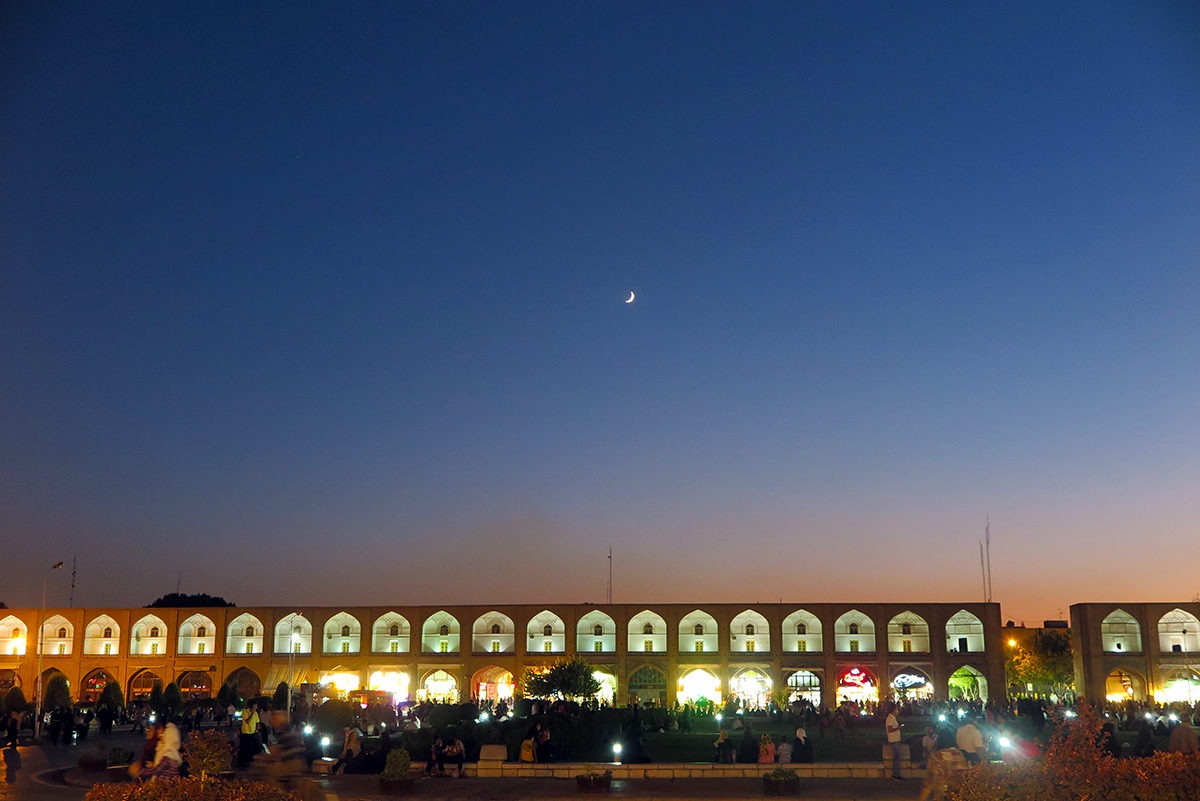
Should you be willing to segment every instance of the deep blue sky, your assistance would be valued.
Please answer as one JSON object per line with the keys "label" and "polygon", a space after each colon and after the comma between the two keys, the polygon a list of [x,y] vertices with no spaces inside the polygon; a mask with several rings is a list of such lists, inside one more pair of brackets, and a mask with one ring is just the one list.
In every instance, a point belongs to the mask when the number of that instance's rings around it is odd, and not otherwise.
{"label": "deep blue sky", "polygon": [[[0,19],[0,541],[7,565],[0,598],[12,606],[37,605],[43,564],[79,557],[76,605],[141,605],[177,586],[249,604],[603,601],[609,546],[615,551],[615,601],[948,601],[980,598],[978,542],[991,515],[995,595],[1007,616],[1035,623],[1080,600],[1191,599],[1200,511],[1200,17],[1195,3],[418,3],[356,4],[6,3]],[[50,603],[66,603],[67,575],[54,575]]]}

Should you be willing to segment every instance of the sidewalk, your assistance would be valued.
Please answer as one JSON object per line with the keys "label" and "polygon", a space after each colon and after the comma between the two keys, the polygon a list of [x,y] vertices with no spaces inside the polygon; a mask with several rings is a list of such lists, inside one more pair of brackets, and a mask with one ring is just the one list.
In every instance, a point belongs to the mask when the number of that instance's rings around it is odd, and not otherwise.
{"label": "sidewalk", "polygon": [[[468,801],[580,801],[574,780],[546,778],[526,779],[494,778],[433,778],[421,777],[412,795],[423,800]],[[647,801],[693,799],[700,801],[739,801],[764,798],[761,779],[641,779],[643,780],[613,780],[611,797]],[[922,781],[915,779],[897,781],[886,779],[814,779],[801,780],[799,797],[809,801],[910,801],[919,797]],[[387,796],[380,791],[378,777],[371,775],[343,775],[314,781],[310,797],[336,801],[394,801],[396,796]]]}

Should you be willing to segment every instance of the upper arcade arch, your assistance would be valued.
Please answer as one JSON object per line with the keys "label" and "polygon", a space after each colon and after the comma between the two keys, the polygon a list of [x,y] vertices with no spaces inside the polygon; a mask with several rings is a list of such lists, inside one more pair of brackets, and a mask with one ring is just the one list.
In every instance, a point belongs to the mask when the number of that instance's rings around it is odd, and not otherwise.
{"label": "upper arcade arch", "polygon": [[649,610],[643,610],[632,617],[629,622],[627,637],[627,650],[631,653],[637,652],[644,653],[665,653],[667,649],[667,625],[665,620],[661,615]]}
{"label": "upper arcade arch", "polygon": [[700,609],[696,609],[686,615],[681,619],[678,630],[678,645],[680,653],[701,652],[716,653],[719,648],[719,629],[716,619],[710,614]]}
{"label": "upper arcade arch", "polygon": [[[403,615],[393,611],[389,611],[377,618],[372,627],[372,652],[377,653],[407,653],[410,647],[411,629],[409,622]],[[407,694],[407,683],[403,691]]]}
{"label": "upper arcade arch", "polygon": [[263,653],[264,627],[259,617],[247,612],[239,615],[229,622],[227,628],[225,652],[228,657],[239,654],[248,655],[259,654]]}
{"label": "upper arcade arch", "polygon": [[131,626],[129,655],[162,655],[167,653],[167,626],[161,618],[153,614],[146,614]]}
{"label": "upper arcade arch", "polygon": [[922,617],[911,611],[907,610],[896,615],[888,624],[888,651],[894,653],[928,653],[930,649],[930,640],[929,625]]}
{"label": "upper arcade arch", "polygon": [[1200,622],[1195,615],[1179,608],[1175,608],[1161,617],[1158,622],[1159,644],[1161,653],[1193,653],[1200,652]]}
{"label": "upper arcade arch", "polygon": [[876,648],[874,620],[857,609],[851,609],[840,616],[834,623],[835,650],[842,653],[874,652]]}
{"label": "upper arcade arch", "polygon": [[47,619],[42,627],[43,633],[43,644],[42,653],[48,655],[69,655],[73,653],[74,626],[62,615],[55,614]]}
{"label": "upper arcade arch", "polygon": [[580,618],[577,625],[576,648],[576,653],[612,653],[616,651],[616,643],[617,637],[616,624],[612,617],[600,610],[593,610]]}
{"label": "upper arcade arch", "polygon": [[422,652],[427,654],[446,653],[458,653],[460,646],[460,625],[458,619],[443,609],[428,616],[422,626]]}
{"label": "upper arcade arch", "polygon": [[106,614],[101,614],[94,618],[85,628],[83,651],[84,655],[118,655],[120,648],[120,627],[112,617]]}
{"label": "upper arcade arch", "polygon": [[189,617],[180,624],[178,633],[177,654],[181,655],[198,654],[211,654],[215,652],[216,634],[216,626],[210,618],[197,612]]}
{"label": "upper arcade arch", "polygon": [[509,616],[494,610],[480,615],[472,625],[472,652],[477,653],[510,653],[514,652],[515,634],[515,624]]}
{"label": "upper arcade arch", "polygon": [[1136,619],[1126,611],[1118,608],[1106,616],[1101,623],[1101,633],[1102,651],[1109,653],[1142,653],[1141,631],[1140,626]]}
{"label": "upper arcade arch", "polygon": [[823,651],[822,636],[822,625],[820,619],[812,613],[804,609],[799,609],[789,614],[784,620],[782,633],[783,651],[791,653],[808,652],[819,652]]}
{"label": "upper arcade arch", "polygon": [[771,634],[769,624],[765,616],[758,612],[748,608],[733,618],[730,629],[730,651],[736,653],[749,653],[754,652],[769,653],[771,649]]}
{"label": "upper arcade arch", "polygon": [[354,654],[359,653],[361,640],[361,624],[356,617],[345,611],[340,611],[329,618],[325,623],[323,629],[323,654]]}
{"label": "upper arcade arch", "polygon": [[0,619],[0,655],[15,655],[22,656],[27,652],[28,634],[28,628],[22,619],[10,614]]}
{"label": "upper arcade arch", "polygon": [[976,615],[964,609],[951,616],[946,624],[946,643],[947,653],[976,653],[983,652],[985,648],[984,624]]}
{"label": "upper arcade arch", "polygon": [[565,652],[566,638],[566,627],[562,618],[557,614],[549,610],[544,610],[533,617],[530,621],[527,628],[527,653],[549,653],[553,654]]}
{"label": "upper arcade arch", "polygon": [[293,612],[284,616],[276,623],[274,631],[274,653],[279,654],[308,654],[312,652],[312,623],[304,615],[297,612]]}

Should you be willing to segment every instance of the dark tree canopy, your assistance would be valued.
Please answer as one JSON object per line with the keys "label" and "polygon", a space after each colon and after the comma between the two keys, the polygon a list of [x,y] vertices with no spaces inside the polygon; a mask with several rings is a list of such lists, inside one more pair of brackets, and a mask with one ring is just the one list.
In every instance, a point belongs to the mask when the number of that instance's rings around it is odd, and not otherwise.
{"label": "dark tree canopy", "polygon": [[236,607],[235,603],[229,602],[218,596],[211,596],[207,594],[194,594],[168,593],[149,604],[144,608],[170,608],[193,607]]}
{"label": "dark tree canopy", "polygon": [[558,660],[546,670],[527,670],[523,678],[525,694],[531,697],[542,698],[588,698],[599,692],[601,686],[594,676],[594,667],[579,657],[572,660]]}

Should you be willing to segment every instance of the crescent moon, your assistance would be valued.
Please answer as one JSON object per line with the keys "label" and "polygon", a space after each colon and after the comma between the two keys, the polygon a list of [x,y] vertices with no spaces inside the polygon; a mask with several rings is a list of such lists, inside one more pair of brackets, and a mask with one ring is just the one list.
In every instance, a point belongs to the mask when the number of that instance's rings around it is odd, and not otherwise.
{"label": "crescent moon", "polygon": [[630,304],[634,302],[636,296],[634,291],[631,290],[628,298],[624,301],[626,304]]}

